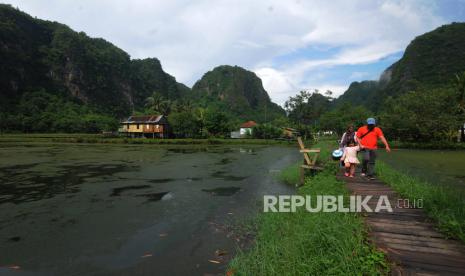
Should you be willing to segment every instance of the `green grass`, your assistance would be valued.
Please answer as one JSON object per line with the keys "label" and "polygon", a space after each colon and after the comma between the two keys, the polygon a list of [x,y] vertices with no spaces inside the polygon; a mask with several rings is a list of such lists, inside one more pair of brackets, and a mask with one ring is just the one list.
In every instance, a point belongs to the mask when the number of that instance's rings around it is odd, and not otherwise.
{"label": "green grass", "polygon": [[160,139],[138,138],[112,137],[105,137],[100,134],[5,134],[0,136],[0,142],[43,142],[66,143],[92,143],[115,144],[157,144],[155,145],[164,144],[172,145],[209,144],[240,144],[273,145],[294,145],[295,141],[278,140],[268,139],[227,139],[219,138],[197,139]]}
{"label": "green grass", "polygon": [[435,185],[418,179],[395,170],[383,162],[378,161],[376,165],[376,169],[378,177],[394,188],[402,196],[411,200],[418,199],[423,199],[424,208],[427,213],[437,224],[438,230],[450,237],[456,238],[465,242],[465,190],[457,188]]}
{"label": "green grass", "polygon": [[303,162],[299,162],[285,168],[279,173],[278,178],[281,182],[294,186],[298,184],[300,180],[299,173],[299,167],[302,163]]}
{"label": "green grass", "polygon": [[[239,251],[238,255],[231,261],[228,269],[236,275],[379,275],[387,274],[389,269],[383,254],[375,249],[366,239],[366,231],[361,217],[353,213],[309,213],[301,208],[296,213],[259,213],[256,222],[256,236],[255,243],[248,251]],[[333,162],[325,162],[325,171],[313,177],[306,178],[306,184],[298,189],[298,194],[314,196],[319,195],[348,195],[348,192],[342,182],[336,180],[334,172],[336,167]],[[288,180],[298,178],[298,167],[295,165],[283,170],[281,178]],[[325,143],[320,146],[326,151],[332,145]],[[329,156],[326,152],[323,156]]]}

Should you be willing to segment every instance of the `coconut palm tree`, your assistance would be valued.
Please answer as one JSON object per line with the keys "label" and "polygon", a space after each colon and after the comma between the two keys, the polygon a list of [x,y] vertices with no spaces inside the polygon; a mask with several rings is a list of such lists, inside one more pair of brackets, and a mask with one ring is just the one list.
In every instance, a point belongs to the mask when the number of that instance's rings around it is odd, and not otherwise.
{"label": "coconut palm tree", "polygon": [[164,100],[162,101],[161,101],[158,108],[158,112],[162,114],[163,115],[167,115],[171,112],[172,106],[172,102],[169,100]]}
{"label": "coconut palm tree", "polygon": [[206,113],[206,109],[201,107],[199,107],[195,109],[195,115],[200,124],[200,130],[202,135],[206,134],[205,126],[206,116],[205,118]]}
{"label": "coconut palm tree", "polygon": [[161,112],[160,109],[161,104],[164,100],[162,96],[158,93],[154,91],[150,97],[146,98],[145,103],[145,107],[155,112]]}

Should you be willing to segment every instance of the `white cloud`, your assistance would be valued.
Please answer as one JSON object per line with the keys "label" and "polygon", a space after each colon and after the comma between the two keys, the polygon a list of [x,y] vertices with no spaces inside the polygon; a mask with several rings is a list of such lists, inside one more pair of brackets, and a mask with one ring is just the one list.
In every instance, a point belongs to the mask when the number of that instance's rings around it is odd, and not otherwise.
{"label": "white cloud", "polygon": [[317,89],[321,92],[319,93],[324,93],[329,90],[329,91],[333,92],[332,97],[337,97],[341,95],[347,90],[348,86],[346,85],[340,85],[326,84],[322,84],[317,86],[319,87],[315,88]]}
{"label": "white cloud", "polygon": [[[319,72],[321,68],[336,68],[341,65],[371,63],[404,49],[413,38],[440,25],[444,21],[435,14],[435,2],[416,0],[407,1],[387,0],[365,1],[360,0],[350,1],[339,0],[331,1],[288,1],[208,0],[188,1],[138,0],[128,1],[120,0],[82,1],[60,0],[39,1],[31,0],[5,0],[36,17],[63,22],[78,31],[84,31],[92,36],[105,38],[130,53],[133,58],[158,57],[165,70],[187,85],[191,85],[207,71],[221,64],[239,65],[255,71],[261,78],[272,99],[279,103],[302,88],[316,88],[333,87],[335,91],[345,85],[329,85],[336,83],[346,83],[351,79],[327,79]],[[332,56],[324,58],[307,58],[305,54],[293,59],[279,58],[298,53],[309,47],[315,49],[336,49]]]}
{"label": "white cloud", "polygon": [[363,72],[355,71],[353,72],[352,72],[349,78],[352,79],[361,79],[365,78],[371,74],[368,72]]}
{"label": "white cloud", "polygon": [[282,105],[286,101],[290,95],[296,94],[296,91],[299,91],[299,88],[294,85],[289,79],[289,78],[285,76],[283,72],[278,71],[272,68],[261,68],[254,71],[262,80],[263,85],[267,90],[271,98],[277,103]]}

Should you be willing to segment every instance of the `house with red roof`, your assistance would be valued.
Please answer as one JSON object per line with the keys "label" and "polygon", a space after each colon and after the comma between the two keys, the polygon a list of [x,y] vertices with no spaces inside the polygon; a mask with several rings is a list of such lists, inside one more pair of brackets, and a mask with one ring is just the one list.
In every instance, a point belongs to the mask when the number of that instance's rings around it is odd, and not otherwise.
{"label": "house with red roof", "polygon": [[257,123],[254,121],[248,121],[240,125],[240,130],[239,132],[241,137],[245,137],[252,134],[252,131],[253,127],[257,126]]}

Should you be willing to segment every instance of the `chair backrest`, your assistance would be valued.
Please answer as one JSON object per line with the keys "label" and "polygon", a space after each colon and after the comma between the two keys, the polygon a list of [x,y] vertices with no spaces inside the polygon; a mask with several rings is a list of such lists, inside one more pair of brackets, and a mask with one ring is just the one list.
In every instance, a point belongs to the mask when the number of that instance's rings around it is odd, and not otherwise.
{"label": "chair backrest", "polygon": [[[306,165],[310,166],[314,166],[316,163],[318,156],[320,152],[320,149],[306,149],[301,137],[297,137],[297,140],[300,148],[300,152],[303,153]],[[314,153],[314,155],[312,159],[310,158],[309,153]]]}

